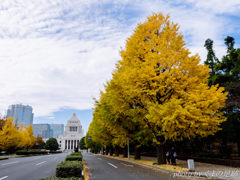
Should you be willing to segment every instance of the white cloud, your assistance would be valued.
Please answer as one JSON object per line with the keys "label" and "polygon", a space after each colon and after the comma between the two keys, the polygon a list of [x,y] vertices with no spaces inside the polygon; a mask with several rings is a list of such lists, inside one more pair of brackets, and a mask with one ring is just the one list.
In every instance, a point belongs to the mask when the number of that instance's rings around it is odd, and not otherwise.
{"label": "white cloud", "polygon": [[52,113],[62,108],[83,109],[88,109],[93,106],[92,96],[98,97],[99,93],[99,89],[103,89],[103,84],[111,77],[111,73],[115,66],[116,61],[120,59],[119,54],[120,46],[124,47],[126,38],[130,36],[138,23],[146,20],[146,16],[154,12],[170,13],[173,21],[179,23],[181,32],[183,33],[187,42],[187,45],[193,53],[199,53],[203,62],[207,52],[203,46],[206,39],[210,38],[214,40],[214,48],[218,57],[221,58],[225,51],[223,40],[228,33],[234,33],[239,36],[235,31],[240,25],[232,23],[231,15],[239,19],[239,15],[240,5],[235,1],[217,1],[212,0],[204,1],[198,1],[188,0],[187,4],[183,1],[131,1],[127,0],[123,1],[113,1],[107,0],[103,1],[91,0],[92,1],[75,0],[71,1],[55,0],[50,1],[46,0],[33,1],[19,0],[3,0],[0,5],[0,85],[1,89],[0,94],[0,113],[4,113],[8,105],[17,103],[28,104],[34,108],[35,117],[39,116],[52,117]]}

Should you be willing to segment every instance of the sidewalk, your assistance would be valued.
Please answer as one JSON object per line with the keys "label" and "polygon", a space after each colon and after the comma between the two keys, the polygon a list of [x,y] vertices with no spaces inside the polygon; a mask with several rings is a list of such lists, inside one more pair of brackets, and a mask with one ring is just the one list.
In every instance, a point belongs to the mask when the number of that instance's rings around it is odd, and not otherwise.
{"label": "sidewalk", "polygon": [[[209,177],[213,177],[221,179],[240,180],[240,168],[226,166],[220,165],[215,165],[206,163],[194,162],[195,168],[195,172],[201,172],[202,175],[205,175]],[[187,161],[183,160],[176,160],[176,164],[181,167],[188,168],[188,166]],[[141,156],[142,161],[143,160],[147,160],[155,162],[157,161],[157,158],[155,157]],[[134,155],[130,155],[130,158],[134,158]]]}

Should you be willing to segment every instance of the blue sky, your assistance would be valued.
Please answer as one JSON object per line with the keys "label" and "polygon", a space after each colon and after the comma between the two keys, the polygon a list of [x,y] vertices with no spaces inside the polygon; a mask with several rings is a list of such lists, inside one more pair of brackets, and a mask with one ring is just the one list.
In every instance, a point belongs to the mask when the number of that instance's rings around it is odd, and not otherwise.
{"label": "blue sky", "polygon": [[92,119],[93,97],[99,97],[99,89],[103,90],[103,84],[110,79],[116,62],[120,59],[119,53],[120,47],[125,47],[125,41],[132,33],[138,23],[145,21],[147,16],[154,12],[170,13],[172,21],[178,23],[188,47],[193,54],[199,53],[203,63],[207,53],[203,45],[206,39],[210,38],[214,40],[214,49],[219,60],[226,52],[224,41],[227,35],[234,37],[236,43],[235,47],[240,47],[240,1],[232,0],[225,1],[221,0],[145,0],[137,1],[123,0],[119,1],[107,0],[40,0],[36,1],[26,0],[1,0],[0,7],[0,100],[0,112],[2,116],[9,105],[19,103],[31,105],[35,114],[34,123],[66,123],[71,116],[75,112],[82,123],[85,133]]}

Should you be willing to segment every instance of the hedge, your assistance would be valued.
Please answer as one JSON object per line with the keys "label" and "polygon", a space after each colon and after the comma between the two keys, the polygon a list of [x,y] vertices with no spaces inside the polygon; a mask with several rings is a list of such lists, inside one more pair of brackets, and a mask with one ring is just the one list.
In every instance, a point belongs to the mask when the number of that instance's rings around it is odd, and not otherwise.
{"label": "hedge", "polygon": [[62,153],[62,151],[49,151],[49,153]]}
{"label": "hedge", "polygon": [[69,154],[72,156],[80,156],[78,155],[82,156],[81,152],[76,152]]}
{"label": "hedge", "polygon": [[17,152],[16,150],[16,155],[31,155],[29,154],[35,155],[48,154],[48,152],[46,151],[35,150],[33,151],[19,150]]}
{"label": "hedge", "polygon": [[67,155],[65,159],[65,161],[82,161],[82,156],[73,156]]}
{"label": "hedge", "polygon": [[57,165],[56,170],[56,177],[60,177],[64,178],[69,177],[82,177],[83,163],[80,161],[63,161]]}
{"label": "hedge", "polygon": [[73,177],[70,177],[66,178],[41,178],[38,180],[83,180],[83,178]]}

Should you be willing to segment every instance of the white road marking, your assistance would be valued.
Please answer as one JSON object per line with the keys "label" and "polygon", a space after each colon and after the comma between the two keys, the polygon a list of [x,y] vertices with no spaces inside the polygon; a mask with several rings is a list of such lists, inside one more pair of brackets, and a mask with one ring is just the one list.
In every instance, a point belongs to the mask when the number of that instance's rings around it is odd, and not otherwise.
{"label": "white road marking", "polygon": [[44,161],[42,162],[35,165],[39,165],[46,162],[47,161]]}
{"label": "white road marking", "polygon": [[16,161],[15,162],[7,163],[1,165],[6,165],[16,163],[20,161]]}
{"label": "white road marking", "polygon": [[130,166],[133,167],[133,165],[129,165],[122,163],[120,163],[126,166]]}
{"label": "white road marking", "polygon": [[0,179],[1,180],[7,178],[9,176],[5,176],[1,178]]}
{"label": "white road marking", "polygon": [[116,166],[110,163],[107,163],[110,165],[116,168],[118,168]]}
{"label": "white road marking", "polygon": [[97,159],[102,160],[100,158]]}

